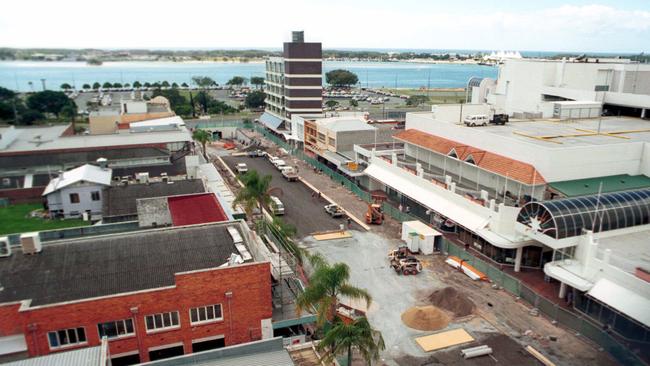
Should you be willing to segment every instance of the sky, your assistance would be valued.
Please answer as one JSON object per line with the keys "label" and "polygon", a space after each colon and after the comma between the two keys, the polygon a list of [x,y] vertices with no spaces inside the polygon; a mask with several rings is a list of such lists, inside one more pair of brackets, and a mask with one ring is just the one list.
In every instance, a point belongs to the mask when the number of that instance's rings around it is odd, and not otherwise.
{"label": "sky", "polygon": [[449,1],[425,0],[187,0],[180,1],[118,0],[96,1],[84,0],[5,0],[0,15],[0,47],[85,48],[225,49],[234,48],[280,48],[282,43],[289,40],[291,30],[304,30],[306,41],[322,42],[325,49],[359,48],[366,49],[457,49],[592,52],[650,53],[650,0],[552,1],[502,0],[498,1],[460,0]]}

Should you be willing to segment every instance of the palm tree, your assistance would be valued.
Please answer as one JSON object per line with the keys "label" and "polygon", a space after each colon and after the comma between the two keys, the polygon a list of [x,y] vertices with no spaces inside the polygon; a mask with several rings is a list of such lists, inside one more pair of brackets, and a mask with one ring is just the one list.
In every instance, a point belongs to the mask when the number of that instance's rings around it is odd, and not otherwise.
{"label": "palm tree", "polygon": [[361,317],[356,319],[351,324],[346,324],[341,321],[328,331],[317,347],[318,350],[327,350],[321,359],[326,362],[331,362],[337,355],[341,355],[347,352],[347,365],[351,366],[353,349],[357,349],[365,360],[369,366],[372,360],[379,360],[379,352],[385,349],[385,344],[381,333],[371,327],[366,317]]}
{"label": "palm tree", "polygon": [[193,133],[192,135],[193,139],[197,141],[201,144],[203,152],[204,158],[208,159],[207,155],[206,146],[208,142],[212,140],[212,138],[211,134],[207,131],[200,129],[196,129]]}
{"label": "palm tree", "polygon": [[319,254],[308,256],[310,262],[314,269],[314,273],[310,276],[309,283],[305,290],[298,298],[296,302],[297,306],[297,312],[299,313],[307,309],[316,308],[317,323],[320,327],[326,322],[333,322],[336,318],[336,309],[339,302],[339,296],[344,296],[350,299],[362,299],[366,301],[366,306],[370,305],[372,301],[370,294],[366,290],[352,286],[349,282],[350,274],[350,270],[348,265],[344,263],[336,263],[331,265]]}
{"label": "palm tree", "polygon": [[270,187],[272,175],[260,176],[256,170],[252,170],[241,176],[241,180],[244,184],[244,187],[239,191],[233,203],[233,207],[239,204],[242,204],[247,215],[251,216],[254,208],[257,207],[261,213],[264,207],[268,207],[272,203],[271,196],[273,193],[280,194],[282,193],[281,189],[277,187]]}

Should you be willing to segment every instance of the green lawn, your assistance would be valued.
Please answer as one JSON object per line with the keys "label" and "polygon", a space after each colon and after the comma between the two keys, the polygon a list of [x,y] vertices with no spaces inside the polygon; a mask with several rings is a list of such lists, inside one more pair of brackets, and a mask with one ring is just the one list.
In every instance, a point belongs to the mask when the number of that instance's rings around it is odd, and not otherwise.
{"label": "green lawn", "polygon": [[0,235],[25,232],[50,230],[64,228],[68,227],[87,226],[89,223],[79,219],[53,220],[49,220],[29,217],[30,212],[37,209],[42,208],[42,204],[18,204],[5,207],[0,207]]}

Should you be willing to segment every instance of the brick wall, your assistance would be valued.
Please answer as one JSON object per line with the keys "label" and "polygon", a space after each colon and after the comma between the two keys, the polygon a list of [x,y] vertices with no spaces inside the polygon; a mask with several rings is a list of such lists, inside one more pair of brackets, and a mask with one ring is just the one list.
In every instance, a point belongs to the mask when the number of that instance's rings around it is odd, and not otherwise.
{"label": "brick wall", "polygon": [[0,190],[0,198],[8,197],[11,204],[26,203],[38,203],[43,202],[42,194],[46,187],[34,187],[32,188],[27,188],[5,189]]}
{"label": "brick wall", "polygon": [[[114,320],[134,318],[135,336],[109,341],[110,353],[114,355],[139,350],[141,362],[149,361],[148,348],[182,342],[186,353],[191,353],[192,340],[224,334],[226,346],[237,344],[259,339],[261,320],[272,317],[270,263],[254,263],[227,268],[196,271],[175,275],[176,286],[121,296],[107,297],[72,303],[32,308],[18,312],[15,304],[0,305],[0,336],[22,333],[26,336],[30,356],[44,355],[55,351],[50,350],[46,332],[84,326],[88,344],[75,347],[95,346],[101,344],[96,324]],[[170,311],[179,311],[180,328],[147,334],[144,322],[145,315]],[[190,326],[189,308],[222,303],[223,321],[196,326]],[[27,331],[30,324],[37,326],[34,332]],[[226,298],[226,292],[232,292],[232,298]],[[137,308],[137,315],[131,312],[131,308]]]}

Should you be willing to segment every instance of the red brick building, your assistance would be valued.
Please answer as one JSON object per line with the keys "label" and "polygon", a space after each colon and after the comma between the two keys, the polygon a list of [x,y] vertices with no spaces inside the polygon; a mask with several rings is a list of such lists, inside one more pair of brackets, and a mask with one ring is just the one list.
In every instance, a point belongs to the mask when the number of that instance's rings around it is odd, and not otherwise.
{"label": "red brick building", "polygon": [[4,288],[0,293],[0,344],[5,339],[15,340],[17,336],[24,335],[24,348],[30,357],[83,347],[100,345],[102,334],[108,338],[113,365],[130,364],[222,347],[261,339],[265,327],[271,324],[272,310],[270,264],[266,262],[254,262],[218,267],[228,262],[232,253],[239,253],[227,228],[232,227],[242,230],[238,223],[232,222],[151,230],[86,239],[62,241],[45,245],[42,252],[34,255],[24,255],[19,248],[9,257],[0,259],[0,277]]}

